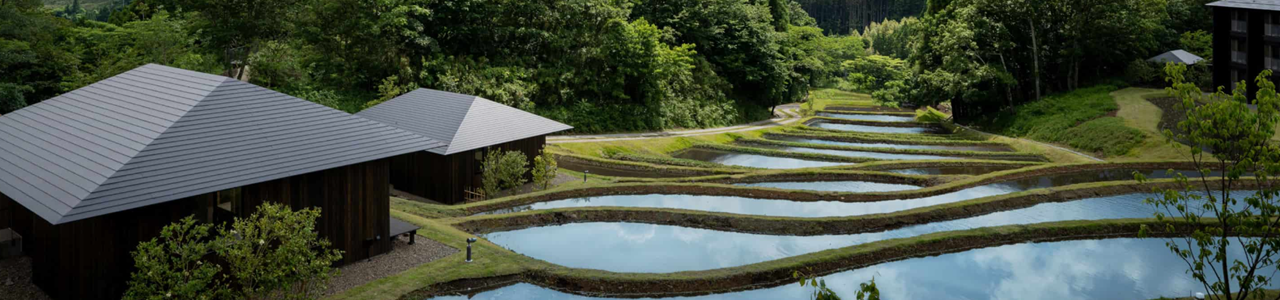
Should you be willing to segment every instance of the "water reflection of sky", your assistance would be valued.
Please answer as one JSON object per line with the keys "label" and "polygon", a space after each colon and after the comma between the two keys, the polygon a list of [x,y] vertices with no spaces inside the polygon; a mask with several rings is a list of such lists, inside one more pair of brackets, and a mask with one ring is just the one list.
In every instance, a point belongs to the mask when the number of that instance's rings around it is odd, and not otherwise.
{"label": "water reflection of sky", "polygon": [[843,119],[872,121],[891,122],[915,122],[915,117],[889,115],[867,114],[828,113],[824,112],[822,113],[818,113],[819,116]]}
{"label": "water reflection of sky", "polygon": [[886,160],[933,160],[956,159],[967,159],[964,157],[954,157],[934,155],[914,154],[888,153],[846,150],[821,149],[815,148],[780,146],[757,144],[748,144],[745,146],[760,148],[772,149],[790,152],[811,153],[853,157],[872,158]]}
{"label": "water reflection of sky", "polygon": [[931,133],[937,132],[936,129],[924,127],[899,127],[873,126],[849,124],[842,124],[822,122],[817,122],[810,124],[810,126],[819,128],[836,130],[860,132],[879,133],[901,133],[908,134]]}
{"label": "water reflection of sky", "polygon": [[786,169],[805,168],[837,166],[850,164],[851,163],[819,161],[782,157],[777,157],[753,154],[724,152],[699,149],[692,149],[675,156],[677,158],[691,159],[711,162],[725,165],[772,169]]}
{"label": "water reflection of sky", "polygon": [[[1013,245],[980,249],[938,256],[905,260],[830,275],[823,278],[832,289],[849,300],[854,294],[858,284],[874,277],[882,295],[888,299],[1047,299],[1154,299],[1162,296],[1171,297],[1186,296],[1203,289],[1185,273],[1186,265],[1165,248],[1163,239],[1109,239]],[[542,299],[571,300],[604,299],[567,294],[528,284],[517,284],[475,295],[471,299]],[[795,284],[771,288],[693,297],[678,297],[669,299],[711,300],[726,299],[805,299],[811,291]],[[1231,256],[1238,257],[1244,254],[1237,249]],[[467,299],[460,297],[439,297],[435,299]]]}
{"label": "water reflection of sky", "polygon": [[745,265],[809,253],[888,239],[916,236],[929,233],[995,226],[1061,221],[1133,218],[1151,218],[1155,208],[1141,203],[1149,194],[1131,194],[1087,199],[1061,203],[1046,203],[1023,209],[999,212],[963,219],[925,224],[881,232],[843,235],[808,236],[782,236],[729,232],[673,226],[627,223],[584,223],[530,228],[512,231],[491,233],[484,236],[491,241],[519,253],[569,267],[598,269],[620,272],[645,272],[656,273],[723,268]]}
{"label": "water reflection of sky", "polygon": [[[1089,182],[1132,179],[1132,170],[1107,170],[1055,175],[997,183],[963,189],[953,192],[921,198],[856,203],[832,201],[817,201],[813,202],[722,196],[688,195],[621,195],[566,199],[539,203],[485,212],[482,214],[495,214],[534,210],[575,207],[600,207],[604,206],[623,207],[669,208],[768,216],[815,217],[850,216],[893,212],[978,198],[1006,194],[1033,189]],[[867,182],[776,182],[749,185],[799,189],[808,188],[826,191],[874,192],[893,185]],[[1151,178],[1167,177],[1166,172],[1143,170]]]}
{"label": "water reflection of sky", "polygon": [[919,186],[861,181],[818,181],[816,182],[774,182],[752,183],[734,184],[741,186],[761,187],[785,189],[804,190],[827,191],[858,192],[885,192],[909,190],[921,188]]}
{"label": "water reflection of sky", "polygon": [[829,145],[855,147],[881,148],[902,149],[937,150],[976,151],[1012,151],[1012,149],[1003,146],[971,145],[914,145],[902,144],[880,143],[864,143],[846,142],[816,139],[781,136],[770,136],[769,139],[773,140],[802,143],[807,143]]}

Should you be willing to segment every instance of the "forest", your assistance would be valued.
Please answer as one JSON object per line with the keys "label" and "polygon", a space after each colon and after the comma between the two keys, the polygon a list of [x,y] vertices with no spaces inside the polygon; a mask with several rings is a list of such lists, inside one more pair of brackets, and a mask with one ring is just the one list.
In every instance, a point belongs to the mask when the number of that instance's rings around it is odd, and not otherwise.
{"label": "forest", "polygon": [[828,33],[841,35],[856,34],[874,22],[882,22],[886,20],[896,20],[907,17],[919,16],[924,10],[927,5],[928,0],[798,0],[801,5],[816,21],[818,26]]}
{"label": "forest", "polygon": [[[949,103],[957,120],[972,121],[993,116],[997,113],[1049,95],[1101,84],[1117,86],[1149,84],[1162,87],[1161,66],[1150,65],[1145,59],[1170,50],[1183,49],[1207,59],[1212,57],[1211,16],[1204,0],[932,0],[921,16],[873,23],[861,31],[872,55],[843,63],[849,76],[835,79],[839,89],[868,93],[883,104],[921,106]],[[1208,62],[1192,66],[1189,77],[1208,87]]]}
{"label": "forest", "polygon": [[154,63],[231,76],[351,113],[419,87],[477,95],[567,123],[584,133],[641,131],[722,126],[769,118],[772,106],[804,100],[812,87],[831,87],[870,94],[884,105],[920,106],[950,103],[956,120],[974,120],[1052,94],[1097,84],[1124,85],[1117,80],[1158,82],[1158,68],[1142,63],[1145,58],[1175,48],[1211,58],[1208,0],[946,0],[912,1],[714,0],[458,0],[109,0],[83,4],[78,0],[0,0],[0,69],[0,115],[145,64]]}
{"label": "forest", "polygon": [[790,0],[648,0],[626,1],[594,0],[456,0],[112,0],[81,4],[80,0],[7,0],[0,3],[0,69],[0,115],[151,62],[233,77],[351,113],[419,87],[477,95],[574,125],[577,132],[614,132],[721,126],[769,118],[772,106],[803,100],[809,89],[838,74],[840,63],[866,53],[860,36],[827,36],[798,4]]}

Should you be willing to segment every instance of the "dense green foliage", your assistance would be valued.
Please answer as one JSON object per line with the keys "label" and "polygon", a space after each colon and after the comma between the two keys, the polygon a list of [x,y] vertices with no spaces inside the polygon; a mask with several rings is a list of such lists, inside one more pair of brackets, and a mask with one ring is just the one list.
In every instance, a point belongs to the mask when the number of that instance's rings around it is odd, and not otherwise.
{"label": "dense green foliage", "polygon": [[912,17],[908,17],[898,20],[885,20],[882,22],[874,22],[864,28],[861,35],[868,44],[869,50],[872,54],[888,56],[900,59],[906,59],[910,56],[912,49],[912,41],[916,38],[917,26],[919,26],[919,19]]}
{"label": "dense green foliage", "polygon": [[502,191],[517,187],[524,184],[527,180],[524,175],[529,171],[528,164],[528,159],[521,151],[503,151],[500,149],[491,149],[487,150],[481,162],[481,177],[482,189],[487,197],[494,197]]}
{"label": "dense green foliage", "polygon": [[326,290],[328,281],[335,273],[330,266],[342,257],[340,250],[326,249],[330,242],[319,237],[315,229],[315,220],[320,217],[320,210],[309,208],[294,212],[284,205],[269,203],[261,206],[247,218],[237,218],[229,227],[198,223],[194,218],[189,217],[163,228],[160,238],[141,243],[133,254],[138,270],[133,273],[125,299],[318,299]]}
{"label": "dense green foliage", "polygon": [[1113,86],[1104,85],[1080,89],[1066,93],[1047,96],[1040,100],[1027,103],[1016,107],[1015,112],[1005,112],[997,114],[992,118],[975,124],[984,129],[1007,135],[1029,138],[1035,140],[1065,144],[1077,149],[1109,155],[1124,155],[1143,141],[1144,135],[1140,130],[1125,126],[1122,119],[1107,115],[1119,108],[1109,93],[1117,89]]}
{"label": "dense green foliage", "polygon": [[[1206,226],[1197,228],[1188,237],[1170,240],[1166,245],[1172,253],[1185,262],[1189,273],[1215,299],[1260,299],[1276,274],[1265,270],[1276,268],[1280,251],[1280,236],[1276,235],[1280,220],[1280,189],[1270,182],[1280,170],[1280,147],[1271,141],[1280,117],[1280,99],[1270,78],[1271,70],[1262,71],[1256,78],[1259,90],[1252,101],[1245,93],[1245,82],[1239,82],[1232,94],[1228,95],[1219,88],[1215,94],[1205,94],[1196,84],[1185,81],[1185,65],[1170,64],[1165,68],[1172,85],[1166,90],[1181,101],[1180,109],[1185,111],[1186,119],[1178,122],[1178,134],[1166,129],[1164,133],[1169,142],[1186,150],[1199,172],[1199,178],[1188,178],[1187,174],[1175,174],[1177,188],[1158,190],[1159,196],[1146,199],[1155,209],[1155,217],[1166,224],[1152,228],[1143,227],[1143,233],[1154,231],[1166,232],[1174,230],[1176,221],[1204,222]],[[1244,183],[1256,184],[1258,189],[1248,192],[1234,190]],[[1182,147],[1176,141],[1185,141],[1188,147]],[[1241,249],[1245,255],[1227,255],[1237,253]],[[1142,175],[1135,175],[1141,181]]]}
{"label": "dense green foliage", "polygon": [[544,0],[522,1],[488,0],[437,1],[423,0],[126,0],[98,1],[90,9],[73,2],[58,10],[44,9],[36,0],[0,1],[0,47],[15,54],[0,58],[0,66],[9,72],[0,75],[0,114],[8,112],[150,62],[231,76],[351,113],[419,87],[477,95],[574,125],[578,132],[635,131],[687,127],[709,127],[767,118],[773,105],[801,101],[813,85],[826,83],[840,75],[840,63],[865,54],[861,36],[827,36],[793,0],[747,1],[738,0],[680,1]]}
{"label": "dense green foliage", "polygon": [[912,18],[869,25],[862,33],[874,53],[906,59],[909,66],[903,81],[881,85],[877,100],[884,103],[907,102],[917,105],[932,105],[950,101],[956,120],[966,122],[1040,98],[1051,93],[1064,92],[1114,79],[1131,70],[1129,78],[1142,78],[1147,81],[1157,77],[1149,66],[1137,66],[1134,61],[1143,60],[1165,51],[1183,48],[1198,54],[1211,54],[1208,10],[1204,8],[1205,0],[929,0],[924,13],[918,20]]}
{"label": "dense green foliage", "polygon": [[887,20],[895,20],[905,17],[921,15],[927,4],[928,0],[801,0],[797,2],[816,20],[818,26],[828,32],[842,35],[855,33],[872,23]]}

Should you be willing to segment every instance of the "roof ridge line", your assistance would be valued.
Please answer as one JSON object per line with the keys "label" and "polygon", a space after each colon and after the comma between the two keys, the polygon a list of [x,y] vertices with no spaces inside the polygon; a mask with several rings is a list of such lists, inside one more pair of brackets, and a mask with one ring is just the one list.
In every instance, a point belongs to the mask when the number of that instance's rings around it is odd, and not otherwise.
{"label": "roof ridge line", "polygon": [[[154,142],[165,134],[184,118],[198,107],[205,103],[204,100],[224,86],[231,82],[236,82],[238,81],[228,77],[224,77],[224,80],[208,92],[200,96],[198,101],[179,116],[161,132],[151,139],[135,154],[129,157],[129,160],[122,163],[120,169],[112,170],[111,174],[107,174],[103,182],[97,182],[97,186],[86,195],[84,199],[80,199],[81,204],[84,200],[88,200],[112,178],[132,161],[137,158],[137,154],[141,154],[148,148],[153,145]],[[64,219],[70,215],[63,215]],[[71,208],[74,210],[75,206]]]}
{"label": "roof ridge line", "polygon": [[[473,96],[471,103],[467,107],[466,113],[453,133],[450,140],[445,146],[451,149],[459,137],[459,132],[464,128],[467,121],[471,116],[473,111],[476,104],[482,100],[487,101],[489,100],[482,98],[478,96]],[[449,154],[449,149],[446,149],[446,155]]]}

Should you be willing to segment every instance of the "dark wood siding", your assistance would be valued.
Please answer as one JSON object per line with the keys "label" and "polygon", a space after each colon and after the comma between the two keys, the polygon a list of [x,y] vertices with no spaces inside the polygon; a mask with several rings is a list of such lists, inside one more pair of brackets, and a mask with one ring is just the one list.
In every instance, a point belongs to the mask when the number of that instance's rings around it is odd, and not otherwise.
{"label": "dark wood siding", "polygon": [[391,159],[391,183],[398,190],[443,203],[453,204],[465,201],[465,191],[480,188],[480,162],[477,158],[477,152],[481,158],[487,149],[501,149],[505,151],[518,150],[525,154],[531,168],[534,158],[544,146],[546,139],[545,135],[519,140],[483,148],[466,151],[445,156],[423,151],[401,155]]}
{"label": "dark wood siding", "polygon": [[13,227],[13,222],[15,206],[17,205],[14,201],[3,194],[0,194],[0,229]]}
{"label": "dark wood siding", "polygon": [[[10,222],[14,230],[24,237],[23,251],[32,258],[32,281],[53,299],[120,299],[127,288],[127,282],[134,269],[130,251],[135,250],[138,243],[157,237],[164,226],[188,216],[208,216],[210,205],[216,202],[217,192],[63,224],[52,225],[20,205],[13,204],[9,214],[0,213],[0,222]],[[241,188],[243,201],[234,208],[253,207],[265,201],[276,201],[288,204],[293,208],[322,207],[322,217],[317,222],[317,231],[333,243],[333,247],[345,251],[341,265],[390,251],[388,165],[385,159],[252,185]],[[0,195],[0,209],[10,200]],[[378,236],[379,240],[366,244],[364,240]],[[236,215],[247,216],[249,212],[242,209]]]}
{"label": "dark wood siding", "polygon": [[122,297],[134,265],[130,251],[135,250],[138,243],[157,237],[164,226],[192,214],[198,206],[197,198],[208,198],[204,195],[183,200],[178,200],[54,226],[23,207],[13,209],[15,231],[24,236],[23,251],[32,259],[32,281],[53,299],[118,299]]}
{"label": "dark wood siding", "polygon": [[322,208],[321,218],[316,222],[320,236],[329,240],[333,248],[343,251],[343,260],[338,263],[344,265],[390,251],[392,244],[389,238],[389,197],[388,164],[386,160],[375,161],[246,186],[242,188],[242,204],[236,206],[237,215],[247,215],[252,212],[247,210],[255,208],[262,203],[270,201],[287,204],[294,209],[313,207]]}

